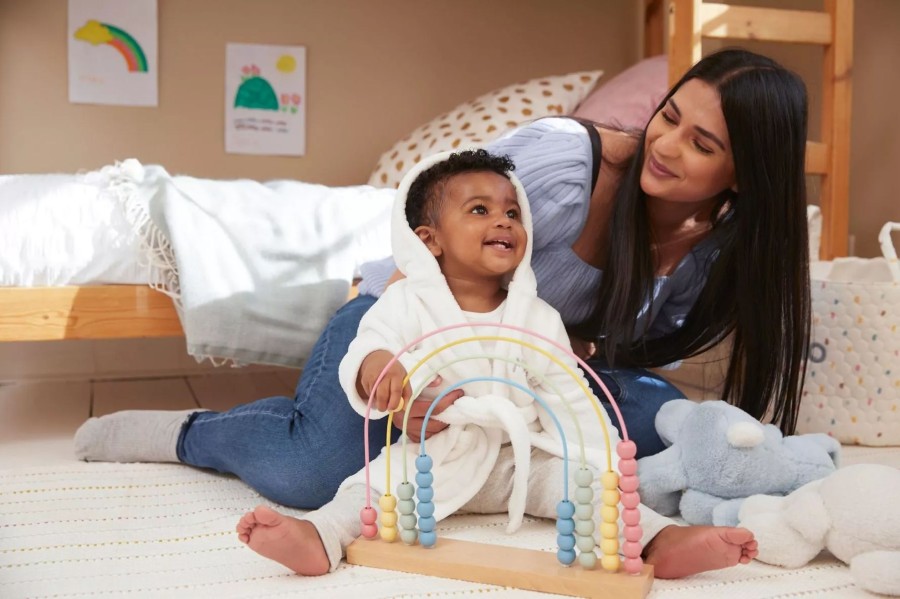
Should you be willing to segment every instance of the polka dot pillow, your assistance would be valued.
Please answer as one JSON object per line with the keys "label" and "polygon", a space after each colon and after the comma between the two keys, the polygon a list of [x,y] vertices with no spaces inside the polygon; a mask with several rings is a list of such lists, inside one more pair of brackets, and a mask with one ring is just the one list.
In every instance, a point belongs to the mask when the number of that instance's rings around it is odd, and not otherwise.
{"label": "polka dot pillow", "polygon": [[570,114],[595,86],[604,71],[589,71],[535,79],[496,90],[460,105],[416,129],[384,153],[367,183],[379,187],[397,187],[404,174],[424,157],[437,152],[489,142],[508,130],[521,124],[545,116]]}

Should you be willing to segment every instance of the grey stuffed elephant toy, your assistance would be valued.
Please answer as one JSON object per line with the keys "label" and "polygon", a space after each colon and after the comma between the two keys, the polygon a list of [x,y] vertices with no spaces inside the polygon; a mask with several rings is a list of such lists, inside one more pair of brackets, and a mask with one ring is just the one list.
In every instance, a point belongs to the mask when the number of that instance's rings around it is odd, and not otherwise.
{"label": "grey stuffed elephant toy", "polygon": [[640,496],[645,505],[664,515],[680,514],[688,524],[737,525],[740,506],[744,499],[754,494],[785,495],[807,483],[827,476],[836,469],[841,445],[826,434],[810,434],[784,437],[776,426],[762,424],[745,412],[723,401],[694,402],[687,400],[673,400],[663,405],[655,420],[656,428],[667,448],[658,454],[639,459]]}

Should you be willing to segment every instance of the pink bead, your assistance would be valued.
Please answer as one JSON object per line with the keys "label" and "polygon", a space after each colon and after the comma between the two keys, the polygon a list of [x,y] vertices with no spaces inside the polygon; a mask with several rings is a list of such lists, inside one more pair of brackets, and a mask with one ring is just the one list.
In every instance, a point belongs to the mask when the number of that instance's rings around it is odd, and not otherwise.
{"label": "pink bead", "polygon": [[360,518],[361,522],[365,525],[370,525],[375,523],[377,519],[377,512],[371,507],[368,506],[361,509],[360,514]]}
{"label": "pink bead", "polygon": [[636,474],[637,470],[637,461],[632,458],[630,459],[620,459],[618,463],[618,468],[621,475],[632,475]]}
{"label": "pink bead", "polygon": [[627,508],[637,508],[640,503],[640,495],[636,492],[623,492],[621,495],[621,504]]}
{"label": "pink bead", "polygon": [[640,522],[640,513],[638,509],[634,508],[627,508],[621,511],[621,517],[626,526],[637,526]]}
{"label": "pink bead", "polygon": [[643,548],[641,544],[637,542],[629,541],[625,541],[622,545],[622,553],[628,558],[640,558],[641,553]]}
{"label": "pink bead", "polygon": [[627,525],[624,529],[624,536],[627,541],[635,542],[639,542],[641,540],[643,532],[641,526],[637,525]]}
{"label": "pink bead", "polygon": [[617,453],[620,458],[626,459],[630,459],[636,457],[636,444],[632,441],[628,440],[619,442],[617,446]]}
{"label": "pink bead", "polygon": [[643,566],[643,562],[641,558],[632,558],[626,557],[624,560],[623,568],[626,573],[631,574],[639,574],[641,571]]}
{"label": "pink bead", "polygon": [[622,475],[619,480],[619,487],[621,491],[626,492],[633,492],[638,489],[639,481],[637,477],[633,475]]}
{"label": "pink bead", "polygon": [[376,537],[378,533],[378,527],[374,524],[364,524],[362,527],[362,535],[368,539],[372,539]]}

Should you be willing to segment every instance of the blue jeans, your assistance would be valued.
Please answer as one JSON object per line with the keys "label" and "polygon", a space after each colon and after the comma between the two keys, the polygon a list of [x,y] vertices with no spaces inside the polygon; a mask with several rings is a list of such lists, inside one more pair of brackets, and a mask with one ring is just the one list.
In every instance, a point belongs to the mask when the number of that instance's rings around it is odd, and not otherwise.
{"label": "blue jeans", "polygon": [[[656,415],[664,403],[671,400],[685,398],[684,394],[664,379],[652,372],[639,368],[611,368],[601,359],[591,359],[585,361],[598,375],[609,391],[618,406],[630,440],[635,442],[637,449],[637,458],[657,454],[666,448],[656,431],[655,424]],[[605,395],[592,377],[586,376],[595,396],[599,398],[622,439],[622,428],[612,407]]]}
{"label": "blue jeans", "polygon": [[[199,412],[191,416],[182,428],[177,449],[179,459],[186,464],[236,475],[262,495],[278,503],[292,507],[314,509],[330,501],[342,481],[364,466],[363,419],[352,409],[338,380],[338,367],[357,331],[361,318],[377,299],[371,296],[361,295],[344,305],[329,322],[316,344],[300,378],[294,398],[272,397],[236,407],[226,412]],[[631,438],[638,444],[639,456],[655,453],[663,449],[652,422],[663,402],[682,396],[676,389],[655,375],[642,370],[609,369],[602,364],[590,362],[618,402]],[[386,442],[386,418],[369,422],[369,452],[374,459]],[[391,436],[395,441],[400,434],[394,429]],[[598,398],[605,397],[595,389]]]}

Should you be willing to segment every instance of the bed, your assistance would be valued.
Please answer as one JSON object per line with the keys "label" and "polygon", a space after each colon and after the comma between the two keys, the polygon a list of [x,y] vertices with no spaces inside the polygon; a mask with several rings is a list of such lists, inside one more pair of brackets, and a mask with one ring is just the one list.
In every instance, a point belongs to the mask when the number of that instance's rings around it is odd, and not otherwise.
{"label": "bed", "polygon": [[[368,569],[344,564],[333,577],[301,579],[256,555],[236,541],[233,528],[239,514],[265,500],[234,478],[171,465],[74,464],[70,466],[0,472],[0,597],[168,596],[214,597],[348,597],[363,594],[374,597],[415,596],[444,597],[487,593],[496,597],[548,596],[505,588]],[[723,6],[698,0],[646,0],[645,52],[648,57],[663,51],[663,31],[669,29],[667,60],[674,79],[699,57],[701,38],[760,39],[819,44],[825,48],[821,139],[808,145],[807,171],[822,177],[820,206],[823,219],[820,257],[829,258],[847,253],[852,0],[825,0],[825,10],[819,13]],[[0,288],[0,341],[180,336],[185,331],[172,298],[146,284],[84,285]],[[825,553],[804,568],[792,571],[759,563],[675,581],[655,581],[651,598],[737,596],[751,598],[802,596],[870,597],[853,584],[847,566]],[[440,526],[449,536],[491,543],[550,550],[554,539],[553,523],[531,519],[516,536],[504,535],[505,516],[455,515]],[[843,464],[874,462],[900,467],[900,448],[846,447]],[[339,299],[353,292],[346,269],[340,286],[330,292]]]}

